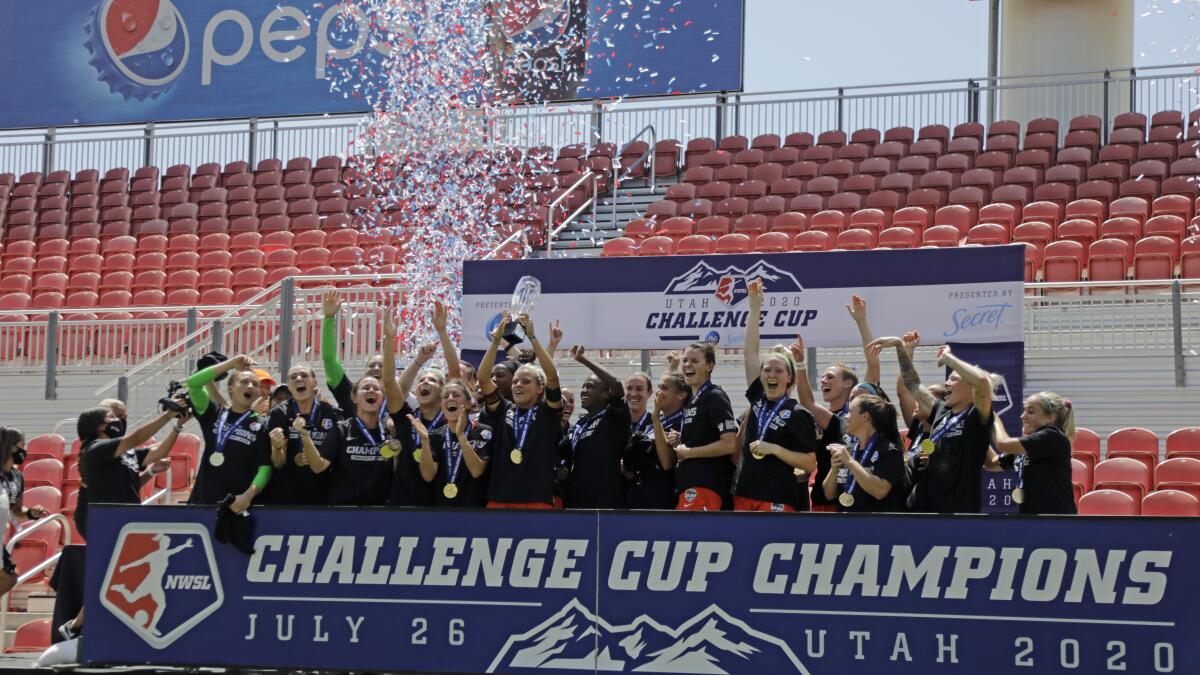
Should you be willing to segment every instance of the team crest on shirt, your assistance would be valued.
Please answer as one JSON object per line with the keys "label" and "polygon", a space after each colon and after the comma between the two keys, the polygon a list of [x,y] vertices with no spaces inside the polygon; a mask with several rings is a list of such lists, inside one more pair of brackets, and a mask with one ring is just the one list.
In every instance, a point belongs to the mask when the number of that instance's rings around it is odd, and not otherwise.
{"label": "team crest on shirt", "polygon": [[786,420],[790,418],[792,411],[784,409],[786,410],[781,410],[778,414],[779,419]]}
{"label": "team crest on shirt", "polygon": [[803,291],[801,284],[792,274],[767,263],[760,259],[745,270],[732,265],[721,270],[715,269],[702,260],[686,273],[671,280],[665,291],[665,295],[710,295],[727,307],[734,307],[742,303],[748,296],[748,286],[752,280],[762,281],[764,294],[798,293]]}
{"label": "team crest on shirt", "polygon": [[490,441],[492,437],[492,432],[488,429],[482,429],[479,434],[483,441]]}
{"label": "team crest on shirt", "polygon": [[256,421],[249,424],[249,429],[254,432],[260,431],[262,427],[261,423]]}
{"label": "team crest on shirt", "polygon": [[329,418],[325,418],[321,420],[321,427],[327,431],[332,429],[333,424],[333,420]]}
{"label": "team crest on shirt", "polygon": [[684,496],[686,503],[690,504],[694,502],[698,495],[698,492],[693,488],[689,488],[684,491]]}

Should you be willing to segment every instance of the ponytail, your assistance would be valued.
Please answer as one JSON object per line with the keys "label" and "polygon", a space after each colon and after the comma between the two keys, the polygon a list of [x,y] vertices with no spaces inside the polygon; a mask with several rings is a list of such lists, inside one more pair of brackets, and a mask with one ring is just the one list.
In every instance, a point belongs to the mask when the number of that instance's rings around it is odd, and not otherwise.
{"label": "ponytail", "polygon": [[903,448],[897,424],[897,412],[894,405],[877,396],[864,395],[854,399],[852,405],[857,404],[861,412],[868,414],[872,424],[878,434],[891,444],[898,448]]}
{"label": "ponytail", "polygon": [[1053,425],[1059,429],[1072,441],[1075,436],[1075,430],[1074,411],[1071,401],[1053,392],[1045,391],[1035,395],[1046,414],[1054,416],[1055,421]]}

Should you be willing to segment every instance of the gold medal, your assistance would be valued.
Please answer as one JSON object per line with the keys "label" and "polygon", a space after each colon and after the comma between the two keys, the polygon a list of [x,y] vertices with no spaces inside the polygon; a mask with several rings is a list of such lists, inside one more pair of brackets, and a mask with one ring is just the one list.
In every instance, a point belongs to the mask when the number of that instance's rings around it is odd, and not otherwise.
{"label": "gold medal", "polygon": [[452,499],[456,498],[459,492],[458,486],[452,483],[447,483],[443,489],[443,495],[448,499]]}
{"label": "gold medal", "polygon": [[223,452],[215,452],[210,455],[210,464],[214,467],[221,467],[225,462],[225,457]]}
{"label": "gold medal", "polygon": [[380,446],[380,454],[386,459],[392,459],[397,455],[397,451],[392,442],[390,441]]}
{"label": "gold medal", "polygon": [[850,508],[855,504],[855,500],[852,494],[846,493],[842,493],[838,499],[839,502],[843,507]]}
{"label": "gold medal", "polygon": [[1014,489],[1012,493],[1012,499],[1015,503],[1019,504],[1023,504],[1025,500],[1025,494],[1023,488],[1019,487]]}
{"label": "gold medal", "polygon": [[936,446],[934,442],[930,439],[925,439],[921,441],[920,446],[921,452],[926,455],[930,455],[936,450]]}
{"label": "gold medal", "polygon": [[751,451],[751,454],[754,459],[759,460],[763,459],[766,455],[755,451]]}
{"label": "gold medal", "polygon": [[521,464],[523,461],[523,454],[522,450],[518,448],[510,452],[510,459],[512,463],[517,464]]}
{"label": "gold medal", "polygon": [[419,463],[421,459],[422,453],[422,448],[417,448],[413,453],[413,460]]}

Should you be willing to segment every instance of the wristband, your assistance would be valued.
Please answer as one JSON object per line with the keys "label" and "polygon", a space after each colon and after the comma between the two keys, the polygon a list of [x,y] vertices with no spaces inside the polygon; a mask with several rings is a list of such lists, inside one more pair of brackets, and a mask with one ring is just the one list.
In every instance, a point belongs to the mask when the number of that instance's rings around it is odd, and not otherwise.
{"label": "wristband", "polygon": [[546,402],[561,402],[562,400],[561,389],[557,388],[546,388],[544,393]]}
{"label": "wristband", "polygon": [[501,396],[497,389],[483,396],[484,401],[485,405],[489,406],[498,404],[501,400]]}

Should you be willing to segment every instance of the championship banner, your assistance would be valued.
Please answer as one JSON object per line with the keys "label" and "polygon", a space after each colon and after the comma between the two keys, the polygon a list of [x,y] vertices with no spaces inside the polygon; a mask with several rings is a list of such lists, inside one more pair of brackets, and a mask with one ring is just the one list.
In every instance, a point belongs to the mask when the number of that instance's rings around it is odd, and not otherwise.
{"label": "championship banner", "polygon": [[91,510],[87,564],[87,630],[81,646],[84,665],[128,664],[472,673],[549,673],[614,672],[778,675],[858,672],[963,673],[1193,672],[1200,659],[1200,616],[1191,607],[1200,593],[1200,519],[715,513],[408,511],[377,509],[254,509],[253,556],[215,540],[212,508],[100,506]]}
{"label": "championship banner", "polygon": [[1023,342],[1022,322],[1024,249],[1016,246],[939,249],[809,252],[774,254],[608,258],[534,259],[514,261],[476,261],[464,263],[463,348],[486,349],[501,311],[509,308],[513,289],[521,277],[531,275],[542,283],[533,317],[538,327],[558,319],[569,332],[570,341],[601,349],[666,349],[704,340],[720,347],[740,348],[744,342],[749,281],[760,279],[764,287],[763,315],[759,319],[763,342],[791,342],[799,332],[808,346],[819,347],[858,345],[858,332],[845,307],[855,293],[868,301],[870,323],[876,335],[900,335],[909,330],[920,330],[924,344]]}
{"label": "championship banner", "polygon": [[[419,32],[421,3],[414,3],[409,26],[367,15],[366,3],[306,0],[44,0],[40,2],[0,2],[0,89],[0,129],[362,112],[371,109],[362,94],[372,88],[370,68],[359,68],[358,61],[390,53],[394,43]],[[502,63],[503,81],[493,83],[508,102],[740,91],[742,87],[743,0],[685,0],[669,3],[645,3],[630,17],[628,3],[615,0],[463,0],[462,14],[478,20],[478,52]],[[348,69],[369,81],[337,82],[339,72]],[[385,73],[379,72],[376,87],[383,85]]]}

